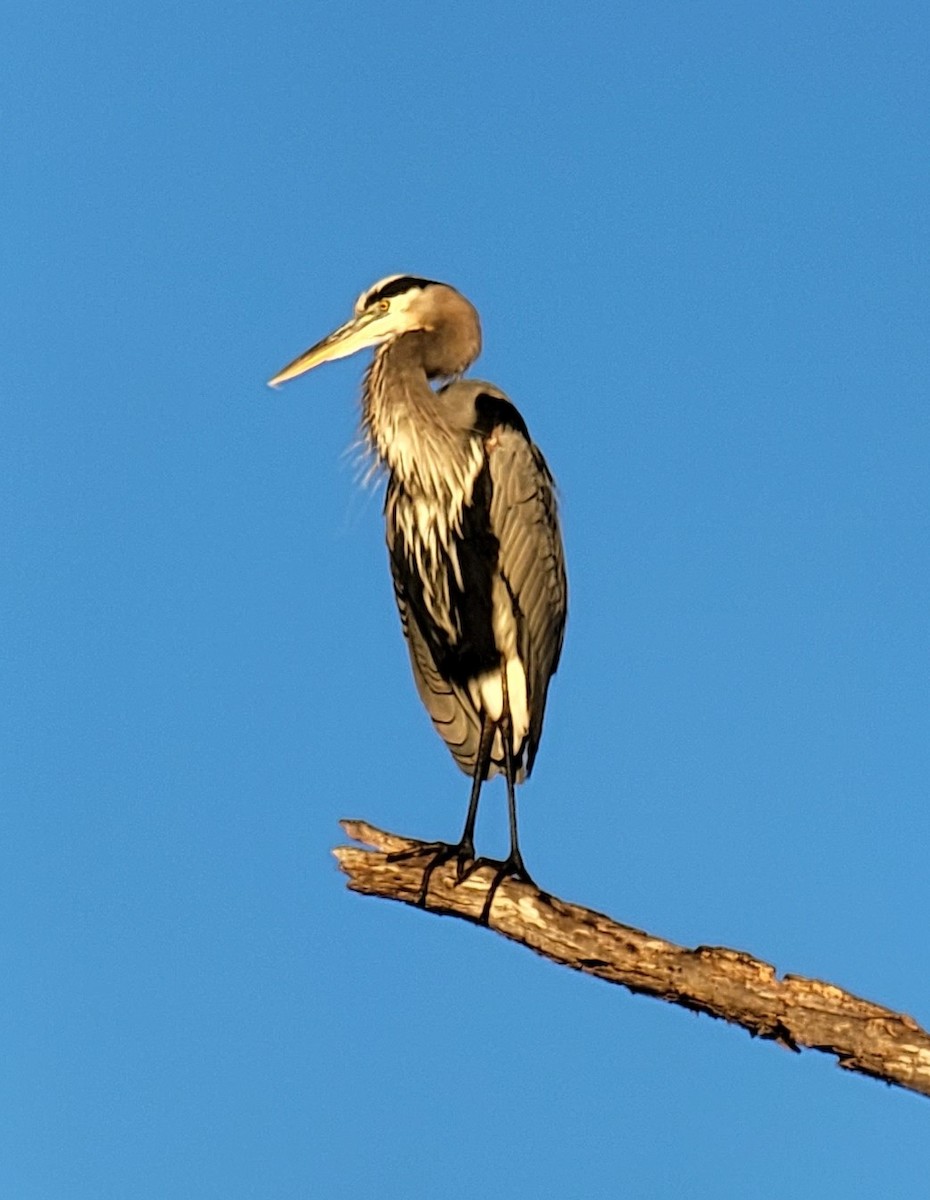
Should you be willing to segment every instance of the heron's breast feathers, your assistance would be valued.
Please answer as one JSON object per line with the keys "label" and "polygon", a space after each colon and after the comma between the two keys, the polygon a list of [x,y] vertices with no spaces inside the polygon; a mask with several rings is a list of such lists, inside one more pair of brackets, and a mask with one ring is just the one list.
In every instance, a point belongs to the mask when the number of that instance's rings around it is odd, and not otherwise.
{"label": "heron's breast feathers", "polygon": [[444,469],[437,468],[426,473],[431,486],[424,486],[424,472],[402,474],[398,471],[392,472],[385,502],[389,546],[394,567],[395,585],[399,584],[426,617],[441,630],[452,646],[459,642],[463,632],[456,602],[472,581],[466,579],[470,512],[474,508],[476,483],[485,464],[479,446],[473,445],[468,455],[451,456]]}

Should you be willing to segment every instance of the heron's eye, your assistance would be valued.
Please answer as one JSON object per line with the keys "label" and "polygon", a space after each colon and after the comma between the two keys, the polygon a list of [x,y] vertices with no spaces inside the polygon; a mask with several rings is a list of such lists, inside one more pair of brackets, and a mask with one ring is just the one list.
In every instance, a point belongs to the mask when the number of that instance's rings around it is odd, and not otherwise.
{"label": "heron's eye", "polygon": [[377,306],[380,311],[385,312],[389,310],[390,306],[390,302],[386,298],[379,301]]}

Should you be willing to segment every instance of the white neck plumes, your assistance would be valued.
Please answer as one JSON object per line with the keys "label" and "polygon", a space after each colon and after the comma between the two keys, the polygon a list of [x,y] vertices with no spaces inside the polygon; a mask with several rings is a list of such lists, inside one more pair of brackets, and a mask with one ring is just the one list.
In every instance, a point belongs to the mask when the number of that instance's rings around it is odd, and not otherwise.
{"label": "white neck plumes", "polygon": [[410,494],[425,499],[441,500],[456,494],[470,498],[472,485],[482,462],[481,444],[449,419],[455,415],[446,411],[441,394],[434,392],[421,368],[417,368],[402,348],[402,339],[379,347],[366,375],[363,392],[363,426],[369,446],[397,484]]}

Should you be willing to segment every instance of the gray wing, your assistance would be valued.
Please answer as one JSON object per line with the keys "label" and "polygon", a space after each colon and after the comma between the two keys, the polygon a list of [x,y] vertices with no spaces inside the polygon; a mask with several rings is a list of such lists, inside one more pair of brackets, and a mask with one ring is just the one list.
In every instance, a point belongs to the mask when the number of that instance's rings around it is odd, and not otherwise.
{"label": "gray wing", "polygon": [[521,429],[498,425],[487,441],[491,483],[491,528],[499,541],[499,570],[504,579],[513,602],[518,628],[518,651],[526,672],[530,721],[529,737],[525,760],[525,774],[530,774],[541,736],[548,686],[557,668],[561,652],[567,609],[567,587],[563,547],[559,528],[553,478],[541,453]]}

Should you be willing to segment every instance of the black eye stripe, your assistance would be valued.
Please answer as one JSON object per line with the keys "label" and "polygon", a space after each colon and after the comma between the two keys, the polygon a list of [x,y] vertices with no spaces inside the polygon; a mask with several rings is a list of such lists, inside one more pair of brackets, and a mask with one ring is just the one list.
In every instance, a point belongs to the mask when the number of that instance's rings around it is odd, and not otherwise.
{"label": "black eye stripe", "polygon": [[367,308],[378,301],[391,298],[415,288],[423,289],[436,281],[410,276],[401,276],[386,283],[376,290],[369,293],[366,297],[363,308]]}

